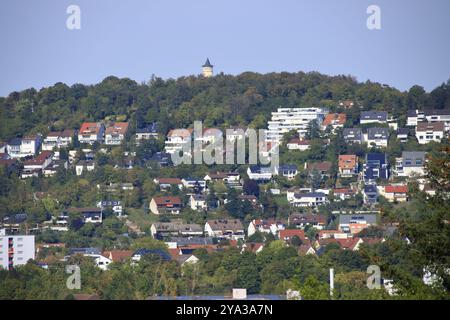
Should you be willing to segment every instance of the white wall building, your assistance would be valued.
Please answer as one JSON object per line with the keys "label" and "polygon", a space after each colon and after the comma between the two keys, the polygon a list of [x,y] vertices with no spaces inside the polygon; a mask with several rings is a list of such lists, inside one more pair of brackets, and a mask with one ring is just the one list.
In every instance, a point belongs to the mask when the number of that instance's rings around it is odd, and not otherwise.
{"label": "white wall building", "polygon": [[26,264],[28,260],[35,259],[35,235],[4,235],[4,232],[0,232],[0,265],[2,269],[11,270],[13,267]]}

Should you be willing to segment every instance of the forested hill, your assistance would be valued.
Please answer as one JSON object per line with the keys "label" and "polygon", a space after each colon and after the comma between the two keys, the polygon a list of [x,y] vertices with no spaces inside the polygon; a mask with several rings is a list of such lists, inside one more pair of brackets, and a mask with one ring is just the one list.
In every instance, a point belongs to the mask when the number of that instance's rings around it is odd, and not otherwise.
{"label": "forested hill", "polygon": [[[98,121],[110,116],[126,117],[134,128],[146,122],[159,121],[162,133],[173,127],[187,127],[195,120],[203,120],[205,126],[217,126],[250,125],[257,128],[265,127],[271,111],[279,107],[298,107],[321,106],[336,110],[339,101],[349,99],[354,101],[365,110],[384,110],[404,121],[407,109],[420,108],[450,108],[450,80],[428,93],[420,86],[413,86],[407,93],[388,86],[370,82],[358,83],[352,76],[328,76],[317,73],[277,73],[261,74],[248,72],[235,76],[221,74],[211,78],[192,76],[166,80],[154,77],[147,83],[140,84],[127,78],[122,79],[112,76],[106,78],[99,84],[86,86],[81,84],[69,86],[63,83],[57,83],[53,86],[38,91],[32,88],[0,98],[0,140],[7,140],[13,137],[36,133],[44,134],[51,130],[57,130],[67,128],[78,128],[82,121]],[[355,117],[350,113],[349,121],[355,121],[361,109],[355,108]]]}

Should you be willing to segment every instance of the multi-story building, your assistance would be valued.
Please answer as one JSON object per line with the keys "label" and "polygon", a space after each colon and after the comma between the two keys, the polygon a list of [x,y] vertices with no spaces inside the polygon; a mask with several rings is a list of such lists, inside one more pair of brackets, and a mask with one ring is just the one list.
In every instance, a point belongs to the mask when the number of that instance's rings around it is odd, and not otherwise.
{"label": "multi-story building", "polygon": [[328,202],[328,199],[326,194],[321,192],[308,192],[310,193],[294,194],[294,195],[290,202],[291,205],[297,207],[316,207],[324,204]]}
{"label": "multi-story building", "polygon": [[47,136],[43,141],[42,146],[42,150],[49,151],[55,150],[53,149],[55,148],[68,147],[68,146],[72,141],[73,136],[74,134],[74,130],[66,129],[67,130],[59,131],[55,131],[49,132]]}
{"label": "multi-story building", "polygon": [[209,220],[205,223],[205,227],[204,229],[206,234],[210,237],[228,239],[232,240],[245,239],[245,231],[243,225],[239,219],[220,219],[218,220]]}
{"label": "multi-story building", "polygon": [[367,137],[365,140],[367,141],[367,145],[369,146],[374,145],[377,147],[387,147],[389,136],[389,129],[387,128],[369,128],[367,133]]}
{"label": "multi-story building", "polygon": [[23,138],[15,138],[8,142],[6,150],[8,154],[11,158],[21,158],[29,156],[35,156],[41,146],[42,136],[39,134],[31,136],[27,136]]}
{"label": "multi-story building", "polygon": [[378,179],[388,179],[389,175],[389,166],[386,153],[368,153],[366,156],[366,160],[363,167],[364,181],[369,182],[373,182]]}
{"label": "multi-story building", "polygon": [[127,133],[128,129],[128,122],[114,122],[116,123],[112,124],[106,128],[105,133],[105,144],[108,145],[119,145],[124,141],[126,133]]}
{"label": "multi-story building", "polygon": [[359,143],[359,144],[363,142],[363,134],[361,129],[359,128],[344,128],[343,131],[343,137],[346,143]]}
{"label": "multi-story building", "polygon": [[435,110],[431,109],[426,110],[409,110],[407,120],[407,126],[417,126],[421,122],[427,121],[430,122],[444,122],[444,124],[446,131],[450,130],[450,109],[437,109]]}
{"label": "multi-story building", "polygon": [[404,177],[412,177],[413,175],[422,176],[425,174],[424,166],[425,164],[425,152],[415,151],[402,151],[402,157],[396,159],[396,166],[395,171],[397,176]]}
{"label": "multi-story building", "polygon": [[387,123],[388,117],[388,113],[385,111],[363,111],[362,113],[361,111],[360,122],[361,124],[376,123]]}
{"label": "multi-story building", "polygon": [[433,141],[436,142],[440,142],[444,136],[445,132],[445,127],[443,122],[436,122],[432,123],[422,122],[416,126],[416,137],[420,145],[421,144],[426,144]]}
{"label": "multi-story building", "polygon": [[86,122],[84,123],[83,123],[78,133],[78,139],[80,143],[84,143],[93,144],[96,142],[102,142],[104,138],[104,134],[105,128],[103,124],[101,123],[96,123]]}
{"label": "multi-story building", "polygon": [[153,123],[140,128],[136,128],[136,141],[139,142],[143,140],[157,139],[158,137],[158,127],[156,122]]}
{"label": "multi-story building", "polygon": [[321,129],[324,130],[329,126],[332,128],[332,132],[333,132],[338,128],[343,128],[347,118],[345,113],[331,113],[327,114],[323,122],[322,121]]}
{"label": "multi-story building", "polygon": [[358,174],[358,157],[355,155],[340,155],[339,158],[339,176],[344,177],[350,177],[354,176]]}
{"label": "multi-story building", "polygon": [[188,129],[176,129],[170,130],[168,134],[167,135],[167,139],[165,142],[165,152],[171,154],[183,150],[183,148],[186,144],[190,144],[191,142],[193,130],[192,128]]}
{"label": "multi-story building", "polygon": [[35,259],[35,235],[6,235],[5,231],[0,230],[0,267],[7,270],[10,270],[17,266],[26,264],[29,259]]}
{"label": "multi-story building", "polygon": [[298,132],[300,137],[304,137],[311,121],[317,121],[317,124],[320,126],[328,111],[322,108],[278,108],[277,112],[272,112],[272,117],[270,121],[268,121],[268,129],[266,132],[266,141],[281,142],[283,135],[288,132],[294,130]]}

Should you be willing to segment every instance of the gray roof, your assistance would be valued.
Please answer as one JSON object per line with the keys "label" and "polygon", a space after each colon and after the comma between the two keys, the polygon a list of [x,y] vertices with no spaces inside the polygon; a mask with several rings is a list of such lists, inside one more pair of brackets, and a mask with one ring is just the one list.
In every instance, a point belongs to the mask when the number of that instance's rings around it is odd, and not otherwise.
{"label": "gray roof", "polygon": [[297,170],[297,166],[293,164],[288,164],[284,165],[280,165],[279,167],[279,171],[280,171]]}
{"label": "gray roof", "polygon": [[388,113],[385,111],[363,111],[361,114],[361,120],[370,120],[387,121]]}
{"label": "gray roof", "polygon": [[404,151],[402,153],[403,167],[421,167],[424,165],[425,161],[425,152],[417,151]]}
{"label": "gray roof", "polygon": [[369,128],[368,131],[368,138],[369,140],[380,139],[388,139],[389,135],[389,129],[387,128]]}
{"label": "gray roof", "polygon": [[205,63],[202,67],[211,67],[212,69],[213,66],[210,62],[208,57]]}
{"label": "gray roof", "polygon": [[343,135],[344,139],[351,140],[361,140],[362,138],[362,130],[359,128],[344,128],[343,133]]}
{"label": "gray roof", "polygon": [[347,214],[343,215],[339,215],[339,224],[348,224],[352,221],[364,220],[369,224],[376,224],[377,219],[377,215],[375,214]]}
{"label": "gray roof", "polygon": [[409,135],[410,131],[408,128],[399,128],[397,131],[397,135]]}
{"label": "gray roof", "polygon": [[450,115],[450,109],[427,109],[429,110],[425,110],[424,112],[426,116],[437,115]]}
{"label": "gray roof", "polygon": [[211,238],[207,237],[191,237],[187,238],[179,237],[171,237],[171,242],[176,242],[179,247],[191,245],[201,244],[202,245],[209,245],[213,244],[213,242]]}
{"label": "gray roof", "polygon": [[321,192],[311,192],[309,193],[295,194],[293,195],[297,198],[308,197],[326,197],[326,194]]}

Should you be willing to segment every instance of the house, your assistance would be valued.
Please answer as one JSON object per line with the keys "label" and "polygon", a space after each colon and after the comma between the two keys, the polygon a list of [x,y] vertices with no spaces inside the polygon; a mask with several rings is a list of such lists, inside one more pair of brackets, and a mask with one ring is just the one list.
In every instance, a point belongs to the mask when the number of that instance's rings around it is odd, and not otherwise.
{"label": "house", "polygon": [[311,193],[296,194],[295,193],[293,198],[290,202],[291,205],[295,207],[316,207],[327,203],[328,201],[327,196],[325,193],[319,192],[309,192]]}
{"label": "house", "polygon": [[407,122],[407,126],[417,126],[421,122],[427,121],[430,122],[444,122],[447,131],[450,129],[450,109],[435,109],[419,110],[408,110]]}
{"label": "house", "polygon": [[221,181],[228,185],[232,186],[236,186],[240,185],[240,174],[237,172],[212,172],[207,174],[204,178],[205,181]]}
{"label": "house", "polygon": [[402,158],[396,158],[396,166],[395,171],[397,176],[401,177],[405,177],[422,176],[425,174],[425,152],[417,151],[402,151]]}
{"label": "house", "polygon": [[247,172],[249,179],[254,180],[266,181],[271,179],[273,171],[271,167],[264,167],[257,165],[252,166],[248,167]]}
{"label": "house", "polygon": [[62,147],[67,148],[72,142],[72,141],[74,134],[74,130],[66,129],[62,131],[52,131],[48,133],[42,144],[42,150],[52,151],[52,150],[61,148]]}
{"label": "house", "polygon": [[9,141],[6,147],[6,150],[10,158],[20,158],[21,156],[20,148],[21,144],[21,139],[19,138],[14,138]]}
{"label": "house", "polygon": [[196,189],[206,190],[207,186],[206,181],[198,178],[187,177],[189,178],[183,178],[182,181],[184,188],[189,189]]}
{"label": "house", "polygon": [[23,166],[24,164],[24,170],[39,170],[41,173],[52,161],[53,152],[49,151],[42,151],[37,157],[24,161]]}
{"label": "house", "polygon": [[178,187],[179,190],[182,190],[183,186],[183,183],[181,179],[177,178],[155,178],[153,181],[157,184],[159,185],[160,190],[165,191],[171,188],[172,187]]}
{"label": "house", "polygon": [[155,122],[139,128],[136,128],[136,142],[139,143],[143,140],[157,139],[158,137],[158,126],[156,122]]}
{"label": "house", "polygon": [[105,131],[105,144],[108,145],[119,145],[124,141],[126,133],[128,132],[128,126],[129,126],[128,122],[115,122],[107,127]]}
{"label": "house", "polygon": [[151,234],[153,238],[158,239],[163,239],[169,237],[173,238],[174,237],[199,237],[203,235],[203,227],[197,224],[183,223],[182,220],[174,220],[170,222],[157,222],[153,223],[150,229]]}
{"label": "house", "polygon": [[351,144],[359,143],[360,145],[363,141],[363,138],[362,129],[358,128],[344,128],[343,131],[343,138],[346,143]]}
{"label": "house", "polygon": [[389,129],[387,128],[369,128],[367,132],[367,136],[365,139],[369,147],[375,145],[373,146],[380,147],[387,147],[389,136]]}
{"label": "house", "polygon": [[333,193],[336,200],[340,200],[342,201],[347,200],[353,198],[356,194],[357,193],[356,190],[349,188],[335,188],[337,189],[333,189]]}
{"label": "house", "polygon": [[376,204],[378,201],[378,191],[377,186],[373,184],[369,184],[364,186],[362,194],[363,194],[363,200],[365,204],[370,205]]}
{"label": "house", "polygon": [[112,210],[114,214],[115,214],[120,217],[122,216],[123,210],[122,202],[121,201],[111,200],[103,200],[105,201],[100,201],[97,203],[97,207],[103,209],[103,210],[107,209],[107,208]]}
{"label": "house", "polygon": [[168,134],[167,135],[167,139],[165,142],[165,152],[171,154],[182,150],[186,146],[190,147],[188,148],[190,151],[190,148],[193,130],[194,129],[190,128],[188,129],[176,129],[170,130]]}
{"label": "house", "polygon": [[423,111],[419,110],[415,109],[417,110],[408,110],[407,115],[407,126],[417,126],[418,123],[424,121],[425,119],[425,114]]}
{"label": "house", "polygon": [[80,215],[82,219],[83,223],[92,223],[96,224],[98,223],[102,223],[103,210],[102,208],[92,207],[86,207],[84,208],[70,208],[66,210],[63,214],[63,215],[67,216],[76,215]]}
{"label": "house", "polygon": [[368,182],[372,182],[378,179],[388,179],[389,175],[389,167],[387,159],[387,155],[384,153],[367,153],[364,165],[363,164],[363,169],[364,181]]}
{"label": "house", "polygon": [[75,167],[76,175],[79,176],[83,174],[83,172],[89,172],[94,170],[95,168],[95,163],[94,161],[84,160],[80,160],[76,165]]}
{"label": "house", "polygon": [[347,119],[345,113],[328,113],[322,123],[321,128],[322,130],[326,130],[326,129],[329,125],[332,129],[332,132],[335,132],[337,128],[343,128],[345,123]]}
{"label": "house", "polygon": [[322,230],[327,224],[327,218],[325,215],[307,214],[291,214],[288,219],[289,223],[289,226],[295,226],[295,227],[300,229],[304,229],[308,226],[313,227],[318,230]]}
{"label": "house", "polygon": [[397,139],[401,141],[399,142],[406,143],[408,141],[409,133],[410,135],[410,130],[407,128],[399,128],[397,131]]}
{"label": "house", "polygon": [[388,117],[388,113],[385,111],[362,111],[360,117],[360,124],[377,123],[387,123]]}
{"label": "house", "polygon": [[317,256],[317,254],[316,250],[312,247],[310,243],[306,243],[308,244],[301,244],[298,249],[298,253],[300,256],[313,255]]}
{"label": "house", "polygon": [[42,135],[38,134],[37,135],[25,136],[25,137],[21,139],[21,143],[20,150],[21,157],[31,156],[35,156],[37,153],[40,147],[42,140]]}
{"label": "house", "polygon": [[319,127],[325,117],[327,110],[320,108],[278,108],[276,112],[272,112],[271,120],[268,121],[268,129],[266,132],[266,139],[269,141],[280,143],[284,134],[293,130],[297,131],[300,137],[304,137],[307,133],[310,122],[316,121]]}
{"label": "house", "polygon": [[386,185],[388,186],[384,186],[380,187],[381,190],[380,195],[384,196],[389,202],[405,202],[409,199],[407,197],[408,189],[407,185]]}
{"label": "house", "polygon": [[132,263],[137,264],[143,257],[148,256],[152,256],[164,262],[170,261],[172,259],[169,253],[166,251],[162,249],[151,249],[141,248],[136,250],[133,254],[131,258]]}
{"label": "house", "polygon": [[339,230],[320,230],[318,234],[318,238],[321,239],[328,239],[332,238],[337,239],[345,239],[349,237],[349,234],[341,231]]}
{"label": "house", "polygon": [[285,229],[279,231],[279,239],[284,241],[287,242],[291,242],[293,237],[297,237],[303,242],[307,240],[306,236],[305,235],[305,231],[300,229]]}
{"label": "house", "polygon": [[229,239],[233,240],[244,239],[245,237],[245,231],[243,226],[239,219],[221,219],[217,220],[208,220],[205,224],[205,233],[210,237]]}
{"label": "house", "polygon": [[179,214],[181,210],[182,204],[181,198],[180,197],[172,196],[165,196],[161,197],[153,197],[150,203],[150,211],[154,214]]}
{"label": "house", "polygon": [[194,194],[190,196],[190,201],[189,199],[191,209],[197,211],[205,211],[208,209],[206,197],[203,195],[198,194]]}
{"label": "house", "polygon": [[43,169],[43,172],[44,176],[52,176],[56,174],[61,168],[67,170],[68,168],[68,162],[65,160],[59,160],[55,161],[51,161],[51,162],[47,167]]}
{"label": "house", "polygon": [[320,175],[322,179],[330,177],[332,167],[332,163],[328,161],[323,162],[305,163],[305,169],[308,173],[310,177],[313,177],[315,172],[316,172]]}
{"label": "house", "polygon": [[339,176],[342,177],[350,177],[354,176],[358,174],[358,157],[355,155],[340,155],[338,161]]}
{"label": "house", "polygon": [[279,231],[285,229],[286,227],[286,222],[281,220],[271,219],[253,219],[249,224],[247,231],[248,237],[250,237],[251,236],[257,232],[264,233],[270,233],[274,235],[274,236],[278,234]]}
{"label": "house", "polygon": [[35,235],[22,235],[18,234],[12,235],[8,235],[3,228],[0,232],[0,269],[11,270],[15,267],[26,264],[30,260],[35,260]]}
{"label": "house", "polygon": [[377,225],[377,214],[341,214],[339,217],[339,221],[338,230],[346,233],[357,234],[362,230],[368,227],[373,225]]}
{"label": "house", "polygon": [[104,138],[104,134],[105,128],[103,124],[102,123],[86,122],[84,123],[83,123],[78,133],[78,139],[80,143],[94,144],[96,142],[102,142]]}
{"label": "house", "polygon": [[445,132],[444,122],[436,122],[432,123],[422,122],[417,124],[416,131],[416,137],[420,145],[421,144],[426,144],[433,141],[439,143],[443,139]]}
{"label": "house", "polygon": [[130,250],[112,250],[110,251],[106,251],[102,252],[101,256],[107,259],[102,259],[99,257],[96,261],[96,265],[103,270],[108,270],[109,265],[112,263],[123,263],[131,259],[133,252]]}
{"label": "house", "polygon": [[298,174],[297,167],[296,165],[289,164],[287,165],[280,165],[278,169],[278,174],[281,175],[289,180],[293,180],[296,176]]}
{"label": "house", "polygon": [[290,150],[296,150],[305,151],[311,148],[311,141],[297,138],[290,139],[286,146]]}
{"label": "house", "polygon": [[252,252],[256,254],[260,253],[264,248],[264,244],[263,243],[259,243],[247,242],[248,243],[244,243],[241,248],[241,253],[246,252]]}
{"label": "house", "polygon": [[358,251],[361,244],[362,244],[365,242],[361,239],[363,238],[356,237],[352,237],[354,238],[336,239],[336,240],[340,247],[345,250]]}

